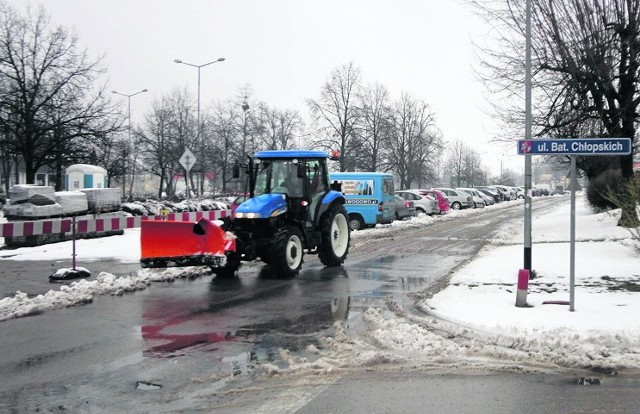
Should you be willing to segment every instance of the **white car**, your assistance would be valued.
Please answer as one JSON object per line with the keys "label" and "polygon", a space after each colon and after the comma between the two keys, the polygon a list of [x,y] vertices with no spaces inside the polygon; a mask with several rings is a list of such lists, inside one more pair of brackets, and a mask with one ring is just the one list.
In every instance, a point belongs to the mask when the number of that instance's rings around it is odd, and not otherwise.
{"label": "white car", "polygon": [[452,188],[436,187],[436,189],[442,191],[446,196],[449,200],[452,209],[457,210],[473,207],[473,195],[459,191]]}
{"label": "white car", "polygon": [[491,200],[491,204],[493,204],[493,199],[483,194],[479,191],[475,189],[471,188],[455,188],[458,190],[469,193],[473,196],[473,204],[474,204],[473,208],[483,208],[489,205],[489,199]]}

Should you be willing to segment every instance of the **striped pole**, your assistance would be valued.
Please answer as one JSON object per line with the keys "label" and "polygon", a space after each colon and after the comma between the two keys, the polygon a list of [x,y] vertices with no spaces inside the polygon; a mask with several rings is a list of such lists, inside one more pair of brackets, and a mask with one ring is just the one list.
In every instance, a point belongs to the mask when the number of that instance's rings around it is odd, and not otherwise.
{"label": "striped pole", "polygon": [[527,303],[527,295],[529,279],[529,269],[520,269],[518,275],[518,280],[516,302],[516,307],[530,307]]}

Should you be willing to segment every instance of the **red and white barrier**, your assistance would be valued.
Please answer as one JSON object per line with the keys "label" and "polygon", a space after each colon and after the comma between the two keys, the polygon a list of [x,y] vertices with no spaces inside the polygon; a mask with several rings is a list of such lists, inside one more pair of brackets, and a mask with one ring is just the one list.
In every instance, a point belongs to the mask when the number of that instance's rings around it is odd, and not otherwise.
{"label": "red and white barrier", "polygon": [[[161,215],[155,216],[109,217],[104,218],[99,215],[92,219],[76,218],[76,232],[80,233],[103,232],[140,227],[142,220],[150,220],[189,221],[196,222],[202,218],[206,218],[212,220],[220,219],[231,216],[231,210],[214,210],[209,211],[174,213],[169,213],[166,217]],[[20,237],[47,234],[70,233],[73,220],[73,218],[63,218],[27,221],[15,221],[0,224],[0,237]]]}

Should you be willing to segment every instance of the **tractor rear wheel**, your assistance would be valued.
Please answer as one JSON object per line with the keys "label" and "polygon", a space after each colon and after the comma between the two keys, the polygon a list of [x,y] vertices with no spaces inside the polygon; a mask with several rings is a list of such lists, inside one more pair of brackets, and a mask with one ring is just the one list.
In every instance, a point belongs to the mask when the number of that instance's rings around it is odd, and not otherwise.
{"label": "tractor rear wheel", "polygon": [[350,238],[350,227],[347,213],[343,205],[335,203],[326,213],[321,222],[321,237],[322,241],[319,250],[319,259],[325,266],[332,267],[340,266],[344,261],[348,253]]}

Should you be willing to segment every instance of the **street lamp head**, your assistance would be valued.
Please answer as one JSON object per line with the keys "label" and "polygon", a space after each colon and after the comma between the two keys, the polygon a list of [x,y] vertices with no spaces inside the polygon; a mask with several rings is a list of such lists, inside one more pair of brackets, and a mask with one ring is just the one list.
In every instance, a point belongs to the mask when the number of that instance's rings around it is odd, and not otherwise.
{"label": "street lamp head", "polygon": [[223,57],[221,57],[216,61],[220,62],[225,61],[225,58]]}
{"label": "street lamp head", "polygon": [[118,92],[114,90],[110,91],[115,94],[118,94]]}
{"label": "street lamp head", "polygon": [[183,63],[182,60],[178,59],[174,59],[174,62],[177,63]]}
{"label": "street lamp head", "polygon": [[144,89],[140,92],[147,92],[148,90],[149,89]]}

